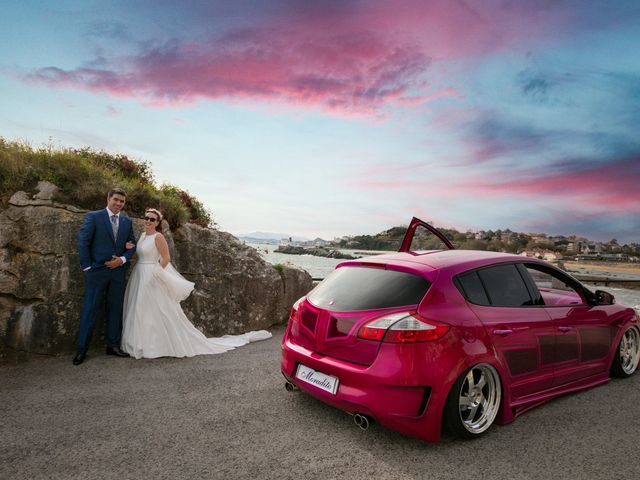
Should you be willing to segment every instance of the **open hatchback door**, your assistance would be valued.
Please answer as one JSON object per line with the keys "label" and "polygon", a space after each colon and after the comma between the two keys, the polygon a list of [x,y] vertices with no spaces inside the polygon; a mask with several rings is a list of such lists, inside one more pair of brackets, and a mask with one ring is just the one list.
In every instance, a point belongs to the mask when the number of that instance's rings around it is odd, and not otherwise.
{"label": "open hatchback door", "polygon": [[400,248],[398,252],[409,252],[416,230],[418,226],[422,226],[432,233],[445,244],[448,249],[451,250],[455,249],[452,243],[438,230],[432,226],[425,222],[415,217],[413,217],[410,223]]}

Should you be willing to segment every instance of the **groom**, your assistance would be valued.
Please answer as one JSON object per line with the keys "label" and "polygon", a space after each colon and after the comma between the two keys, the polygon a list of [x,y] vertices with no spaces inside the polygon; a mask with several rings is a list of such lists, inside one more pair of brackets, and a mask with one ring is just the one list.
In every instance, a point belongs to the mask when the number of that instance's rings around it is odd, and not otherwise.
{"label": "groom", "polygon": [[84,304],[82,309],[76,355],[73,360],[73,365],[80,365],[85,359],[99,310],[106,295],[107,311],[107,354],[125,357],[129,355],[120,349],[123,303],[126,284],[126,266],[136,248],[126,250],[126,242],[135,243],[132,221],[121,212],[126,202],[126,192],[119,188],[114,188],[108,193],[106,209],[88,213],[80,230],[78,239],[80,263],[85,275],[85,291]]}

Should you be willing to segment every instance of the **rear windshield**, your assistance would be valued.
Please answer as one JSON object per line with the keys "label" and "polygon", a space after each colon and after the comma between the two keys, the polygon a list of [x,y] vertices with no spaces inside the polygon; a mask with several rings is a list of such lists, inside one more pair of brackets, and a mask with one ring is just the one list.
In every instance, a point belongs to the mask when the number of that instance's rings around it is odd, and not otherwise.
{"label": "rear windshield", "polygon": [[329,310],[341,311],[364,310],[414,305],[419,304],[430,286],[430,282],[422,277],[409,273],[366,267],[342,267],[335,270],[310,293],[308,300],[316,306]]}

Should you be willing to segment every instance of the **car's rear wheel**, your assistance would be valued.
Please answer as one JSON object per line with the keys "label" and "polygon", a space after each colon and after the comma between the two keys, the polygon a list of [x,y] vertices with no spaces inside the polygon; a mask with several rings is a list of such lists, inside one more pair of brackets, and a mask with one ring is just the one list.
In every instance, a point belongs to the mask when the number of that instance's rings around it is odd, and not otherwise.
{"label": "car's rear wheel", "polygon": [[626,378],[632,375],[636,370],[640,361],[640,332],[637,327],[633,326],[625,331],[621,339],[616,352],[612,366],[611,371],[612,376],[620,378]]}
{"label": "car's rear wheel", "polygon": [[491,427],[499,411],[501,400],[501,385],[500,378],[495,368],[488,364],[479,364],[472,367],[457,379],[447,398],[444,414],[445,424],[454,435],[463,438],[476,438]]}

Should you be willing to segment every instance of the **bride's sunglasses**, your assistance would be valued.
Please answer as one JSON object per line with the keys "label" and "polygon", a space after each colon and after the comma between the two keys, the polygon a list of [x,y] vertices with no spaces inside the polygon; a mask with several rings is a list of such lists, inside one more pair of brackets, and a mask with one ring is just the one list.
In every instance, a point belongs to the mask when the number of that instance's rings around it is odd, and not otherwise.
{"label": "bride's sunglasses", "polygon": [[145,216],[144,219],[146,221],[153,222],[157,222],[158,220],[158,219],[151,217]]}

